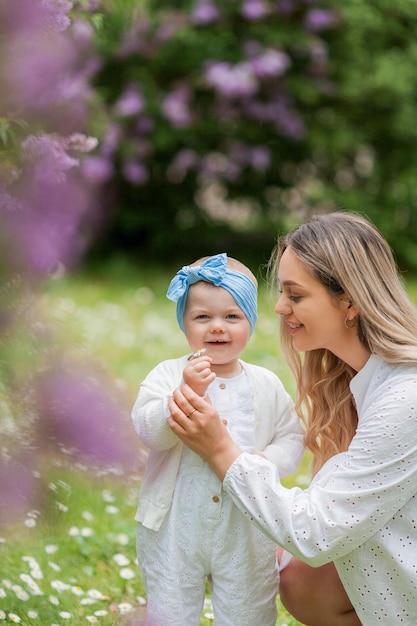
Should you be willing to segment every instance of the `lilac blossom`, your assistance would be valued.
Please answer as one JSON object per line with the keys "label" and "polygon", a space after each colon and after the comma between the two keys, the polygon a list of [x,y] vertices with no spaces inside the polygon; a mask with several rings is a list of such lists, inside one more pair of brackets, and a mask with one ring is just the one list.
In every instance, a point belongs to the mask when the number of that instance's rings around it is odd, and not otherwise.
{"label": "lilac blossom", "polygon": [[[88,107],[92,97],[92,90],[88,82],[97,71],[98,65],[85,40],[81,43],[79,36],[79,20],[73,28],[68,28],[71,19],[66,15],[73,3],[65,0],[17,0],[0,7],[0,24],[3,29],[1,41],[2,106],[5,111],[18,111],[28,122],[35,122],[42,127],[54,128],[57,132],[67,133],[85,127]],[[87,29],[91,30],[91,26],[87,25]]]}
{"label": "lilac blossom", "polygon": [[308,11],[305,17],[304,23],[306,30],[315,33],[320,32],[337,24],[339,19],[337,14],[334,10],[318,9],[312,9]]}
{"label": "lilac blossom", "polygon": [[241,165],[249,166],[258,171],[266,171],[270,164],[271,160],[271,154],[269,149],[263,146],[251,146],[235,140],[229,147],[228,154],[230,160]]}
{"label": "lilac blossom", "polygon": [[50,182],[61,182],[66,180],[66,174],[67,170],[79,165],[79,160],[69,156],[66,151],[68,144],[66,140],[56,135],[50,135],[43,134],[36,136],[32,135],[26,138],[22,143],[22,149],[23,159],[28,162],[35,178],[39,181]]}
{"label": "lilac blossom", "polygon": [[217,21],[221,15],[219,10],[217,6],[210,0],[198,0],[192,11],[191,16],[191,23],[198,25],[206,25]]}
{"label": "lilac blossom", "polygon": [[11,213],[16,211],[20,206],[19,202],[16,198],[6,191],[5,187],[0,184],[0,213]]}
{"label": "lilac blossom", "polygon": [[153,131],[154,127],[154,122],[152,118],[148,115],[142,115],[136,120],[135,127],[137,132],[141,135],[149,135]]}
{"label": "lilac blossom", "polygon": [[92,13],[96,12],[99,9],[101,4],[101,0],[78,0],[78,4],[82,7],[80,8],[85,12]]}
{"label": "lilac blossom", "polygon": [[21,514],[22,509],[27,509],[29,504],[33,504],[33,499],[36,492],[36,482],[33,471],[35,465],[33,457],[26,453],[20,451],[15,454],[14,458],[0,457],[0,527],[10,523],[16,523],[16,521]]}
{"label": "lilac blossom", "polygon": [[157,31],[155,37],[155,44],[160,45],[174,37],[181,28],[188,23],[189,18],[186,14],[179,11],[173,11],[169,16],[160,26]]}
{"label": "lilac blossom", "polygon": [[249,161],[253,168],[258,171],[263,172],[267,170],[270,165],[272,159],[270,150],[264,146],[255,146],[250,149]]}
{"label": "lilac blossom", "polygon": [[84,178],[93,185],[98,185],[103,184],[111,180],[114,174],[114,166],[110,157],[105,155],[92,155],[82,160],[81,167]]}
{"label": "lilac blossom", "polygon": [[147,168],[143,164],[138,161],[134,159],[130,158],[125,161],[122,166],[122,171],[124,178],[134,185],[144,185],[148,181],[149,177],[149,173]]}
{"label": "lilac blossom", "polygon": [[150,43],[148,37],[151,26],[151,20],[143,15],[141,19],[131,24],[129,30],[125,33],[116,53],[116,57],[120,59],[128,58],[130,55],[139,54],[150,55],[154,50],[154,45]]}
{"label": "lilac blossom", "polygon": [[195,151],[187,148],[181,150],[177,153],[167,169],[167,177],[172,183],[177,184],[181,183],[183,181],[189,170],[198,168],[199,158]]}
{"label": "lilac blossom", "polygon": [[199,172],[203,179],[216,179],[218,178],[230,181],[234,181],[238,179],[241,173],[242,169],[241,165],[231,160],[228,155],[217,152],[211,152],[201,158]]}
{"label": "lilac blossom", "polygon": [[12,2],[5,2],[0,4],[0,23],[7,33],[18,32],[26,32],[28,35],[36,30],[40,30],[43,32],[63,32],[68,28],[71,22],[68,13],[73,8],[73,2],[66,0],[15,0]]}
{"label": "lilac blossom", "polygon": [[254,95],[258,90],[258,82],[254,74],[250,62],[243,62],[233,65],[226,62],[210,62],[207,67],[205,73],[205,78],[208,85],[213,87],[223,96],[230,98],[240,98]]}
{"label": "lilac blossom", "polygon": [[267,15],[270,13],[270,9],[265,0],[244,0],[241,7],[241,13],[246,19],[255,21],[263,19]]}
{"label": "lilac blossom", "polygon": [[[22,143],[22,158],[25,166],[24,183],[21,187],[13,211],[9,211],[6,222],[19,253],[14,262],[29,271],[33,271],[37,274],[50,272],[60,264],[70,268],[84,252],[87,244],[86,233],[80,229],[85,220],[88,210],[92,208],[89,190],[79,174],[79,160],[68,154],[69,151],[88,152],[96,147],[97,141],[80,133],[75,133],[66,138],[55,135],[40,134],[27,137]],[[72,174],[75,168],[77,175]]]}
{"label": "lilac blossom", "polygon": [[107,127],[104,135],[100,142],[100,154],[107,157],[111,157],[115,152],[119,145],[123,135],[122,127],[117,123],[113,121],[110,121]]}
{"label": "lilac blossom", "polygon": [[40,31],[32,33],[29,37],[24,32],[5,44],[3,53],[9,61],[3,69],[8,88],[12,95],[11,105],[17,108],[32,109],[39,109],[57,101],[60,96],[56,84],[61,82],[61,77],[66,75],[70,67],[74,64],[76,57],[76,52],[68,40],[63,40],[59,35],[53,34],[46,35]]}
{"label": "lilac blossom", "polygon": [[26,183],[20,197],[20,210],[9,217],[9,223],[12,230],[19,254],[17,261],[24,266],[26,270],[39,275],[51,273],[60,265],[71,269],[84,252],[89,241],[86,239],[87,233],[82,232],[81,225],[87,214],[91,200],[87,192],[85,185],[81,185],[77,177],[72,177],[63,182],[34,178]]}
{"label": "lilac blossom", "polygon": [[116,115],[124,117],[136,116],[143,112],[145,104],[144,98],[137,85],[133,83],[129,83],[125,88],[120,97],[114,105],[114,111]]}
{"label": "lilac blossom", "polygon": [[189,102],[191,94],[189,86],[184,84],[178,86],[163,99],[161,110],[166,119],[176,128],[185,128],[191,125],[193,117],[189,107]]}
{"label": "lilac blossom", "polygon": [[58,32],[62,32],[68,28],[71,22],[70,18],[68,17],[68,13],[73,6],[73,2],[66,0],[40,0],[41,6],[45,9],[45,13],[48,19],[47,24],[50,28]]}
{"label": "lilac blossom", "polygon": [[48,372],[40,382],[38,389],[39,412],[42,417],[39,434],[41,438],[54,442],[67,449],[72,449],[89,461],[117,464],[130,464],[137,455],[137,448],[125,426],[125,418],[117,401],[117,395],[107,381],[102,380],[81,365],[71,372],[58,364],[53,371]]}
{"label": "lilac blossom", "polygon": [[283,94],[278,94],[270,101],[265,103],[260,101],[247,101],[244,106],[245,111],[249,117],[262,122],[270,122],[284,135],[294,139],[298,140],[304,137],[306,131],[305,126],[301,118],[293,108],[288,98]]}
{"label": "lilac blossom", "polygon": [[66,138],[65,142],[68,150],[72,150],[85,153],[86,152],[90,152],[96,148],[98,144],[98,139],[95,137],[87,136],[82,133],[74,133]]}
{"label": "lilac blossom", "polygon": [[254,74],[258,77],[262,79],[273,77],[282,76],[291,65],[291,61],[288,55],[280,50],[272,49],[267,49],[261,54],[257,56],[250,61]]}
{"label": "lilac blossom", "polygon": [[76,18],[72,21],[71,28],[71,34],[76,45],[82,48],[86,48],[91,45],[93,41],[94,31],[92,25],[85,20],[80,18]]}
{"label": "lilac blossom", "polygon": [[281,15],[290,15],[295,12],[296,8],[296,2],[293,0],[278,0],[277,5],[277,12]]}

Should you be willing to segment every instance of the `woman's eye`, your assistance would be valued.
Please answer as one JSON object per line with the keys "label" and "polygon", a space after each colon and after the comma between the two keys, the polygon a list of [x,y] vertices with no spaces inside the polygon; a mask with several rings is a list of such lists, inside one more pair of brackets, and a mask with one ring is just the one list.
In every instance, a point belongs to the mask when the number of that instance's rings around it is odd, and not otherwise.
{"label": "woman's eye", "polygon": [[300,296],[298,296],[290,294],[288,297],[291,301],[296,302],[298,302],[300,300]]}

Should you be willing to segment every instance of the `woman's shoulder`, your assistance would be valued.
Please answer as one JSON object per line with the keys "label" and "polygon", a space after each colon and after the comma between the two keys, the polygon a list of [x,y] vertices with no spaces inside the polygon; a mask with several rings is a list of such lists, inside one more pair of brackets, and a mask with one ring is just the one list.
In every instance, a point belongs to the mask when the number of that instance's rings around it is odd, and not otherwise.
{"label": "woman's shoulder", "polygon": [[375,364],[374,378],[381,380],[413,380],[417,378],[417,362],[395,362],[391,363],[376,355],[372,355],[371,358]]}
{"label": "woman's shoulder", "polygon": [[357,401],[358,407],[366,400],[365,404],[376,404],[379,406],[389,399],[389,403],[395,397],[401,405],[401,399],[406,401],[417,396],[417,364],[411,363],[390,363],[376,355],[372,355],[366,365],[352,381],[351,387]]}

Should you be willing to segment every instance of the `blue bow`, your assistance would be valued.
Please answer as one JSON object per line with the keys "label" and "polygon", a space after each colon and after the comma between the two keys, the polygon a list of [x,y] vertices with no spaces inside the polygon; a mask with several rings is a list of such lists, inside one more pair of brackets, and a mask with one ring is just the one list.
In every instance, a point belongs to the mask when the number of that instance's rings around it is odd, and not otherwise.
{"label": "blue bow", "polygon": [[180,328],[184,331],[183,318],[189,287],[196,282],[205,281],[224,288],[228,290],[249,321],[253,333],[257,318],[257,290],[255,285],[249,277],[242,273],[227,268],[227,253],[222,253],[211,257],[198,266],[184,266],[172,279],[166,295],[172,301],[177,303],[176,313]]}

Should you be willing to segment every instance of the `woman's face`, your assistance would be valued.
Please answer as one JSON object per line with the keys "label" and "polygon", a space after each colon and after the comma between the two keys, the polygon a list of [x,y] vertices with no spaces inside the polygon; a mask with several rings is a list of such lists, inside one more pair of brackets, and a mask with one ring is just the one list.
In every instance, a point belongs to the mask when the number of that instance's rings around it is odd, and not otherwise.
{"label": "woman's face", "polygon": [[287,331],[291,335],[293,347],[301,352],[319,349],[328,349],[345,361],[346,342],[351,342],[353,332],[345,327],[345,320],[349,306],[349,302],[345,294],[338,296],[333,296],[314,275],[310,268],[303,263],[291,247],[287,247],[280,260],[278,275],[281,294],[275,307],[275,312],[283,317]]}

